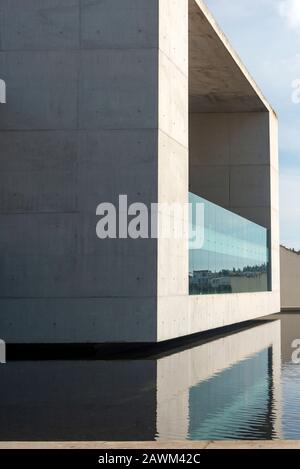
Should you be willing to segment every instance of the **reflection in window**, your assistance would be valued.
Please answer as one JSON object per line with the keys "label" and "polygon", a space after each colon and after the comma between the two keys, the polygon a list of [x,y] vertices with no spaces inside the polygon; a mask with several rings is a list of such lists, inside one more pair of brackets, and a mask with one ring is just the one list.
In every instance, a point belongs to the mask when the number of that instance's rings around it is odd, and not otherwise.
{"label": "reflection in window", "polygon": [[[266,291],[270,290],[269,279],[269,263],[268,230],[240,216],[222,208],[196,195],[189,193],[189,199],[192,209],[190,220],[190,233],[194,233],[190,237],[189,262],[189,290],[191,295],[233,293]],[[197,204],[201,204],[204,211],[204,217],[198,217]],[[195,238],[201,239],[201,243],[195,242]],[[199,235],[200,230],[203,236]]]}

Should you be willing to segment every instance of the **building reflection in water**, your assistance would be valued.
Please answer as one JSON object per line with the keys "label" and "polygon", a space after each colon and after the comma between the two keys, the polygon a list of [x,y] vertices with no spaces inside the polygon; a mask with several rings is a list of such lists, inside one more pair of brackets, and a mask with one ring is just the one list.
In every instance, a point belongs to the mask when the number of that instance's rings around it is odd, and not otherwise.
{"label": "building reflection in water", "polygon": [[101,361],[80,361],[12,362],[0,367],[1,390],[0,411],[0,440],[136,440],[171,439],[253,438],[258,439],[279,438],[281,433],[280,334],[280,321],[259,322],[252,327],[201,343],[159,358],[150,356],[146,359]]}
{"label": "building reflection in water", "polygon": [[161,438],[176,437],[192,439],[264,439],[279,438],[281,434],[281,366],[280,321],[271,321],[207,343],[200,346],[163,359],[158,362],[158,434]]}

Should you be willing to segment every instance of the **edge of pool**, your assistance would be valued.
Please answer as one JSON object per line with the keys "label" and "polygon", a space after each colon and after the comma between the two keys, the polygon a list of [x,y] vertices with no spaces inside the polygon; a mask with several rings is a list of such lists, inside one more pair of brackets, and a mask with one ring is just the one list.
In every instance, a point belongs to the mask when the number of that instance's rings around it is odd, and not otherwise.
{"label": "edge of pool", "polygon": [[249,441],[241,441],[237,440],[231,441],[162,441],[140,442],[108,442],[104,441],[94,442],[11,442],[0,442],[0,449],[97,449],[101,450],[110,449],[197,449],[300,449],[300,440]]}

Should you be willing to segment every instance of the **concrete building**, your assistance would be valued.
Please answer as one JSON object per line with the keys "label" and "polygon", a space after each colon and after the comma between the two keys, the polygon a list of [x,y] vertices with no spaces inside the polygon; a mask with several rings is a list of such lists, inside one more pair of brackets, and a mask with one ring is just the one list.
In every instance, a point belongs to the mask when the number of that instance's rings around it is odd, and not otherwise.
{"label": "concrete building", "polygon": [[300,269],[300,254],[296,252],[281,246],[280,249],[280,262],[281,284],[281,310],[291,310],[300,311],[300,293],[299,289]]}
{"label": "concrete building", "polygon": [[[0,337],[10,343],[75,343],[158,342],[278,312],[280,308],[278,213],[278,161],[276,116],[202,2],[198,0],[42,0],[3,0],[1,4],[2,20],[0,47],[0,69],[7,86],[7,103],[0,107],[0,240],[1,252],[0,275]],[[187,239],[98,239],[95,230],[98,219],[95,208],[102,202],[117,203],[119,194],[127,194],[129,203],[186,203],[200,199],[217,224],[219,244],[209,220],[207,226],[210,236],[207,260],[190,250]],[[209,271],[206,287],[191,281],[194,272]],[[168,214],[158,210],[158,224],[168,223]],[[187,231],[188,220],[176,216],[174,221]],[[232,258],[238,259],[236,268]]]}

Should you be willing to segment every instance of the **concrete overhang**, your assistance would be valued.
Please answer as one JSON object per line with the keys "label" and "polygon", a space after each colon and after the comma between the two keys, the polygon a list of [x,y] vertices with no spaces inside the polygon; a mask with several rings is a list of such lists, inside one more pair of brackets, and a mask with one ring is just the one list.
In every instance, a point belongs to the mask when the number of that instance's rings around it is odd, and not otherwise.
{"label": "concrete overhang", "polygon": [[263,95],[216,22],[202,0],[189,0],[189,86],[190,112],[271,112],[275,114],[272,108]]}

